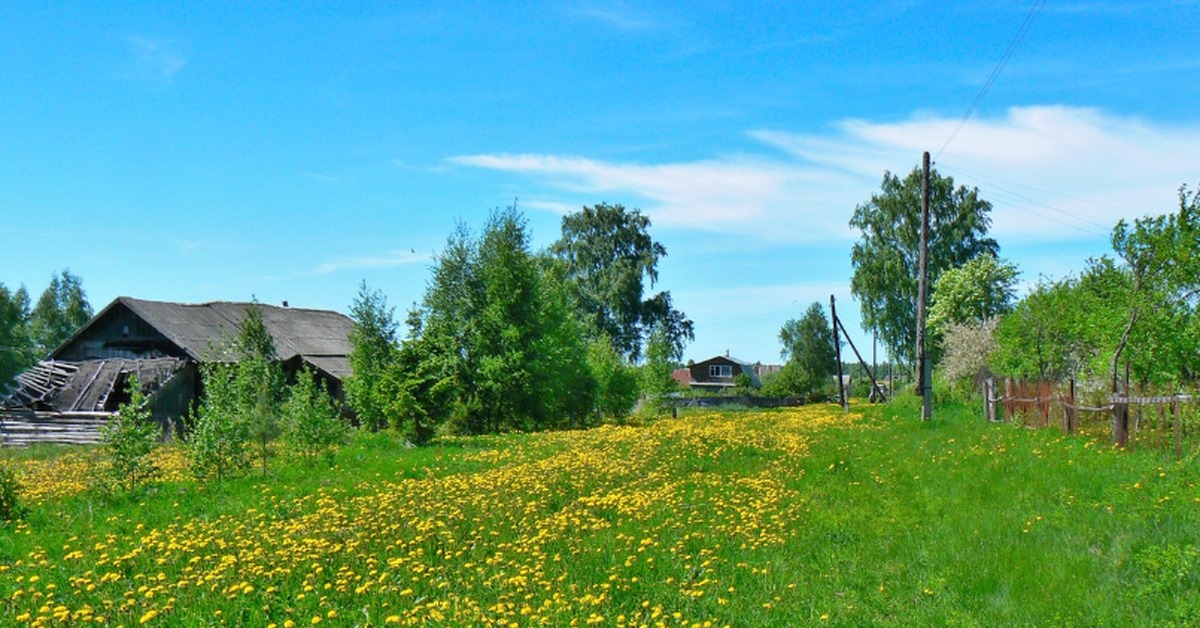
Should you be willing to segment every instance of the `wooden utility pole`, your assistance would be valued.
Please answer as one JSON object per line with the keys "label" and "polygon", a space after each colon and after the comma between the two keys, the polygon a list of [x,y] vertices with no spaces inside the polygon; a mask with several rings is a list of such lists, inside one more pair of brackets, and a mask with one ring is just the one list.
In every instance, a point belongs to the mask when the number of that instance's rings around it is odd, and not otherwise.
{"label": "wooden utility pole", "polygon": [[838,321],[834,295],[831,295],[830,302],[835,351],[837,364],[837,373],[839,396],[839,402],[843,407],[846,412],[848,412],[848,399],[844,388],[842,364],[840,349],[840,344],[838,328]]}
{"label": "wooden utility pole", "polygon": [[931,400],[931,367],[926,350],[926,306],[928,287],[927,271],[930,192],[930,154],[926,151],[923,155],[919,265],[919,284],[917,306],[916,346],[918,391],[922,396],[922,407],[921,416],[923,420],[928,420],[932,417]]}

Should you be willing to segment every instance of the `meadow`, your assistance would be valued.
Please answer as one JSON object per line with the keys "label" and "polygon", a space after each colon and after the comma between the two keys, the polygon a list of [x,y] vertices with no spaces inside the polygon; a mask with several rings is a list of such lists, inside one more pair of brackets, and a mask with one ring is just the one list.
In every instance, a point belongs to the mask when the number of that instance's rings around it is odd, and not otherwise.
{"label": "meadow", "polygon": [[1151,451],[1121,452],[1098,440],[984,422],[976,409],[942,407],[932,422],[917,421],[915,406],[903,402],[887,406],[855,405],[849,415],[831,404],[765,411],[696,412],[634,426],[609,426],[588,430],[436,440],[428,447],[406,448],[391,434],[360,434],[338,452],[333,468],[276,460],[271,472],[203,486],[190,481],[179,449],[161,451],[162,482],[132,496],[98,489],[100,457],[88,449],[4,451],[5,463],[19,470],[28,517],[0,531],[0,625],[290,626],[333,625],[635,626],[956,625],[1192,625],[1200,621],[1200,499],[1195,458],[1175,462]]}

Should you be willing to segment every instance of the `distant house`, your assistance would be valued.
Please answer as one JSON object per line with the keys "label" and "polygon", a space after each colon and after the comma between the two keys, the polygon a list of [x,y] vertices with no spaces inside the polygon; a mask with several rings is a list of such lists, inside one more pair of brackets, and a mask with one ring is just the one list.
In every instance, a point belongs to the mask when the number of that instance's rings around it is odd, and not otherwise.
{"label": "distant house", "polygon": [[41,433],[79,432],[69,438],[28,438],[83,443],[96,438],[95,430],[55,430],[63,426],[99,426],[127,400],[126,382],[135,374],[149,399],[152,415],[166,428],[179,425],[202,392],[199,374],[200,365],[209,362],[234,362],[237,358],[230,350],[231,340],[236,336],[248,307],[259,307],[285,372],[293,374],[304,368],[313,371],[337,400],[343,397],[343,381],[349,374],[350,333],[354,321],[338,312],[239,302],[184,304],[119,297],[42,361],[17,377],[17,388],[0,402],[0,433],[7,442],[17,442],[12,429],[22,421],[39,423]]}
{"label": "distant house", "polygon": [[718,390],[732,388],[736,385],[737,375],[744,373],[751,378],[752,385],[759,386],[761,383],[753,364],[732,357],[728,355],[718,356],[693,364],[688,368],[690,376],[690,386],[694,389],[709,389]]}

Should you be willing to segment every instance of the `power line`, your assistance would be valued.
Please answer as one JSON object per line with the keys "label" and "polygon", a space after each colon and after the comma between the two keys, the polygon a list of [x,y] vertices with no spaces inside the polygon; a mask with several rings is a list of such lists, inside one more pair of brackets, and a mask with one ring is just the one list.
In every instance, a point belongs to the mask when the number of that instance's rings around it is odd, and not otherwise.
{"label": "power line", "polygon": [[1045,4],[1045,0],[1037,0],[1001,58],[950,135],[934,157],[934,162],[950,144],[965,125],[1019,45],[1031,28],[1033,23]]}
{"label": "power line", "polygon": [[1103,202],[1044,189],[1029,185],[980,174],[960,167],[948,167],[943,164],[939,164],[944,169],[965,175],[969,178],[974,178],[982,182],[987,182],[994,187],[1002,189],[996,182],[1002,183],[1056,196],[1063,198],[1087,203],[1102,207],[1133,213],[1137,213],[1134,209],[1127,207]]}
{"label": "power line", "polygon": [[[1073,212],[1056,207],[1035,199],[986,181],[981,178],[976,181],[990,190],[992,200],[999,204],[1013,208],[1094,236],[1106,236],[1109,225],[1102,224]],[[1078,223],[1069,222],[1034,210],[1022,205],[1030,205],[1039,207],[1073,220]],[[973,175],[967,174],[965,178],[974,179]],[[945,169],[949,171],[955,171],[954,167]],[[998,200],[1003,198],[1005,202],[1001,203]],[[1097,231],[1088,226],[1102,230]]]}

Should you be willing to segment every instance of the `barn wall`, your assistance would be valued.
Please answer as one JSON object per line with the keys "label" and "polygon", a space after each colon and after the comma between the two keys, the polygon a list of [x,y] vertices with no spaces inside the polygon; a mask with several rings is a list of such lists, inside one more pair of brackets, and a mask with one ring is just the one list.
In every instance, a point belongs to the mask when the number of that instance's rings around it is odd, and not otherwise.
{"label": "barn wall", "polygon": [[173,343],[125,306],[118,305],[107,312],[99,319],[91,323],[82,334],[54,353],[54,359],[80,361],[94,359],[121,358],[132,359],[169,356],[174,357],[187,357]]}
{"label": "barn wall", "polygon": [[182,434],[193,402],[197,397],[199,379],[198,366],[194,363],[190,362],[150,396],[149,402],[153,419],[161,425],[167,438],[179,438]]}

